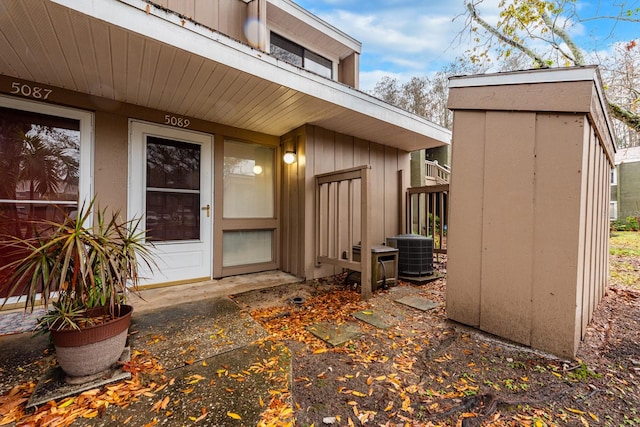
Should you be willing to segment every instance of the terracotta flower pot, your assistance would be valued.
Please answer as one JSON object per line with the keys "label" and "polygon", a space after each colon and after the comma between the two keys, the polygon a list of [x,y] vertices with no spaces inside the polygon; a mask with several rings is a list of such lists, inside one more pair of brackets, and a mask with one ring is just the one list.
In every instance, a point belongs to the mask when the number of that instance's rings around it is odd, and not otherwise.
{"label": "terracotta flower pot", "polygon": [[[108,370],[117,362],[125,348],[128,330],[131,322],[132,306],[128,305],[117,305],[115,309],[115,318],[106,322],[77,330],[73,329],[56,331],[52,329],[50,333],[56,352],[58,362],[62,370],[70,377],[87,377],[96,375]],[[97,317],[107,313],[105,307],[99,307],[89,311],[88,315]]]}

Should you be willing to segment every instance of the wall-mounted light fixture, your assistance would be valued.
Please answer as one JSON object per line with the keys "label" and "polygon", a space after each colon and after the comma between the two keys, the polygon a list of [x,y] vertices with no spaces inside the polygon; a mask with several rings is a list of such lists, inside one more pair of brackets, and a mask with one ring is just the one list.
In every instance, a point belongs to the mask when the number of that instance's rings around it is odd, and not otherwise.
{"label": "wall-mounted light fixture", "polygon": [[295,152],[293,151],[286,151],[283,157],[283,161],[287,164],[291,164],[295,162],[296,162],[297,157]]}
{"label": "wall-mounted light fixture", "polygon": [[259,165],[255,165],[253,168],[254,175],[258,175],[262,174],[263,170],[263,168]]}

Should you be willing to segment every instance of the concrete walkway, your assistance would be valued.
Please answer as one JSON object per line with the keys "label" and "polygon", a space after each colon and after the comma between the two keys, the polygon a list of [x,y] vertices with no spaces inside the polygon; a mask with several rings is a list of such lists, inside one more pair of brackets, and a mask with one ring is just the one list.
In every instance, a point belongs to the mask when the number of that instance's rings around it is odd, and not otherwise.
{"label": "concrete walkway", "polygon": [[[132,298],[134,309],[128,344],[133,352],[146,352],[158,361],[165,372],[145,373],[145,384],[153,382],[164,387],[123,408],[112,405],[98,417],[81,421],[79,425],[104,426],[146,426],[159,425],[175,427],[197,423],[209,426],[255,426],[274,397],[281,393],[284,401],[288,403],[288,390],[292,382],[291,354],[284,344],[270,341],[269,334],[248,314],[251,309],[292,305],[294,299],[309,297],[324,285],[313,282],[300,283],[300,279],[278,272],[268,272],[194,284],[143,290],[141,298]],[[103,388],[104,378],[75,391],[64,383],[46,336],[33,338],[27,333],[0,336],[0,396],[18,384],[41,380],[31,398],[30,405],[40,406],[50,401],[64,402],[64,396],[77,395],[83,390]],[[334,346],[363,333],[359,321],[384,329],[404,318],[397,307],[387,302],[354,314],[354,320],[337,326],[331,323],[311,325],[309,330]],[[391,300],[422,309],[434,308],[411,287],[397,287],[388,293]]]}
{"label": "concrete walkway", "polygon": [[[278,382],[288,383],[290,374],[290,355],[285,347],[263,342],[268,333],[250,317],[247,311],[231,300],[228,296],[300,282],[299,278],[280,272],[266,272],[185,285],[142,290],[141,298],[134,296],[130,300],[135,309],[128,344],[137,351],[147,351],[157,358],[171,384],[155,395],[146,397],[126,408],[110,407],[106,416],[91,420],[91,426],[121,426],[126,419],[129,425],[146,425],[159,418],[164,426],[182,426],[198,418],[201,425],[256,425]],[[55,360],[46,335],[34,338],[31,333],[0,334],[0,395],[19,384],[53,376]],[[45,402],[63,396],[49,383],[42,391],[38,387],[34,396]],[[4,316],[14,316],[17,324],[25,319],[22,312],[14,311],[0,313],[0,319]],[[150,411],[154,402],[164,398],[168,402],[164,411]],[[279,367],[277,372],[264,368],[264,361],[271,361]],[[64,393],[73,393],[73,389],[65,388]]]}
{"label": "concrete walkway", "polygon": [[[134,306],[134,313],[140,313],[158,308],[167,307],[187,302],[239,294],[256,290],[266,289],[276,286],[300,282],[300,278],[278,271],[265,272],[229,277],[225,278],[171,286],[161,286],[145,288],[137,295],[131,295],[128,303]],[[35,327],[37,318],[42,316],[46,310],[42,308],[36,308],[33,313],[24,313],[23,304],[14,304],[12,309],[0,310],[0,336],[33,331]]]}
{"label": "concrete walkway", "polygon": [[140,297],[133,295],[130,299],[129,303],[134,306],[134,312],[138,313],[182,303],[232,295],[288,284],[300,282],[302,279],[280,271],[269,271],[258,273],[234,276],[219,279],[173,286],[150,288],[140,290]]}

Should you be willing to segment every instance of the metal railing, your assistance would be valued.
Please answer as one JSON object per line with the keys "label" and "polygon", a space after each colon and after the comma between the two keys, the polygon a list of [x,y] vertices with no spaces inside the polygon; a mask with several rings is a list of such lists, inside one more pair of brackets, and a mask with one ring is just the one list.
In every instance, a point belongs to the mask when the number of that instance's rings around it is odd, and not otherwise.
{"label": "metal railing", "polygon": [[407,228],[406,232],[410,234],[417,234],[434,237],[434,254],[447,254],[446,238],[448,223],[448,200],[449,184],[441,184],[419,187],[407,188],[407,218],[406,220]]}
{"label": "metal railing", "polygon": [[[316,209],[315,224],[315,256],[317,265],[326,264],[361,272],[361,299],[369,299],[372,294],[371,271],[371,256],[361,256],[359,261],[353,261],[353,245],[359,241],[361,248],[361,254],[371,254],[371,238],[370,234],[371,218],[371,198],[370,177],[371,167],[367,165],[334,172],[316,175],[315,196]],[[355,235],[356,229],[354,224],[360,223],[358,240]]]}

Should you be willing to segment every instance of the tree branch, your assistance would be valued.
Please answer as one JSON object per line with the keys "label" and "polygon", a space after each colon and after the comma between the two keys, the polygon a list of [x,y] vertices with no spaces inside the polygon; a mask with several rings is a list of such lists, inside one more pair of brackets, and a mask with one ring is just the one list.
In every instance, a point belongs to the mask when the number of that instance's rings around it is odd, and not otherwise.
{"label": "tree branch", "polygon": [[624,123],[629,127],[635,131],[640,133],[640,115],[636,113],[632,112],[628,110],[616,103],[612,101],[607,101],[610,107],[614,117]]}
{"label": "tree branch", "polygon": [[566,43],[572,54],[573,58],[567,56],[561,51],[564,56],[571,60],[575,65],[580,66],[584,66],[584,58],[579,48],[572,39],[566,31],[562,28],[557,26],[555,22],[551,20],[549,16],[545,11],[541,15],[543,22],[556,34]]}
{"label": "tree branch", "polygon": [[587,22],[597,20],[614,20],[619,21],[636,22],[640,22],[640,18],[629,17],[621,16],[594,16],[596,17],[586,18],[580,18],[579,21],[582,22]]}
{"label": "tree branch", "polygon": [[502,34],[478,15],[474,5],[470,2],[466,2],[466,6],[473,20],[483,27],[486,31],[497,38],[504,43],[517,49],[524,53],[528,56],[533,59],[536,67],[545,68],[549,67],[543,59],[533,51],[522,44]]}

